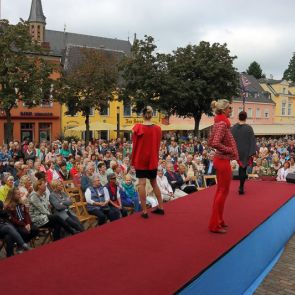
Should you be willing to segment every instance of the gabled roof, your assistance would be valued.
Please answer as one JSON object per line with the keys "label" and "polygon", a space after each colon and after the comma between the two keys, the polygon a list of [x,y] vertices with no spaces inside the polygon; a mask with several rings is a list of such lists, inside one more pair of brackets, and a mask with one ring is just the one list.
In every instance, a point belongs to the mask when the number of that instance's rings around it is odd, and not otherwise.
{"label": "gabled roof", "polygon": [[[248,85],[244,88],[247,96],[245,99],[246,102],[267,103],[274,104],[276,103],[271,99],[271,97],[270,93],[264,90],[259,83],[259,79],[258,81],[254,76],[246,74],[247,73],[241,73],[240,76],[240,83],[242,84],[242,77],[244,78],[243,79],[247,80]],[[243,98],[240,96],[234,98],[234,101],[243,101]],[[242,85],[240,86],[243,88]]]}
{"label": "gabled roof", "polygon": [[263,78],[259,79],[260,84],[261,83],[270,84],[270,85],[275,84],[279,84],[283,81],[282,79],[280,80],[270,79],[266,78]]}
{"label": "gabled roof", "polygon": [[69,45],[73,45],[85,47],[99,48],[109,50],[121,51],[128,55],[131,50],[131,45],[129,41],[100,37],[80,34],[64,32],[60,31],[46,30],[45,35],[45,41],[50,43],[50,47],[52,51],[57,53],[62,54],[65,48]]}
{"label": "gabled roof", "polygon": [[[119,64],[126,54],[122,51],[111,50],[107,49],[98,48],[94,48],[82,46],[72,45],[68,45],[66,49],[65,50],[63,63],[65,72],[69,72],[75,68],[75,67],[80,65],[85,57],[83,51],[84,50],[94,50],[92,49],[103,51],[110,56],[115,59],[115,61]],[[122,77],[119,75],[118,85],[122,85],[123,81]]]}
{"label": "gabled roof", "polygon": [[46,24],[46,17],[45,17],[43,12],[41,0],[32,0],[31,7],[30,15],[28,21],[31,22],[37,22],[41,23]]}

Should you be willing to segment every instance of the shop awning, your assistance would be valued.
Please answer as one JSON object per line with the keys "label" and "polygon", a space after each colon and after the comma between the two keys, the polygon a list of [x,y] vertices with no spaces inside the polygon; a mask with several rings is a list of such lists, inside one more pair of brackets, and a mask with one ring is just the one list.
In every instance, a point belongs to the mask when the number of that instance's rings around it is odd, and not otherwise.
{"label": "shop awning", "polygon": [[[185,123],[187,124],[169,124],[167,125],[163,124],[159,124],[160,128],[161,126],[162,131],[190,131],[194,130],[194,125]],[[207,124],[201,124],[199,127],[200,130],[206,129],[212,125],[213,124],[209,123]],[[129,125],[131,126],[126,126],[121,128],[120,130],[125,131],[131,131],[134,125]]]}
{"label": "shop awning", "polygon": [[253,124],[252,126],[255,135],[290,135],[295,134],[295,124]]}
{"label": "shop awning", "polygon": [[[101,122],[93,122],[95,123],[91,123],[90,126],[89,125],[91,131],[99,131],[108,130],[106,131],[116,130],[117,128],[117,126],[112,124]],[[86,125],[82,125],[77,127],[68,129],[65,131],[65,135],[68,136],[72,134],[81,132],[86,131]]]}

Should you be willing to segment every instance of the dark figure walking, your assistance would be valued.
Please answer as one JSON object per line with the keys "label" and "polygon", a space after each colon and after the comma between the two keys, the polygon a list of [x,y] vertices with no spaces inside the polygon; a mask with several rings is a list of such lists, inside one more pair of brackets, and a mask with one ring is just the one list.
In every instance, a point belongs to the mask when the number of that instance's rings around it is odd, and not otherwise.
{"label": "dark figure walking", "polygon": [[244,184],[247,177],[247,167],[249,162],[249,158],[256,153],[256,141],[253,129],[250,125],[246,124],[247,114],[244,110],[239,113],[239,122],[232,127],[231,130],[234,138],[237,144],[238,151],[239,155],[239,177],[240,181],[239,194],[244,194]]}

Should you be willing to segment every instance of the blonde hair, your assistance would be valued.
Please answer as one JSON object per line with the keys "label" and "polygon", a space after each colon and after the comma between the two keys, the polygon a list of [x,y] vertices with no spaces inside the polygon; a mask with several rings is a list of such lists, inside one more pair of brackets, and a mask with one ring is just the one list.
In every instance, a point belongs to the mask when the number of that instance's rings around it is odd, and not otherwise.
{"label": "blonde hair", "polygon": [[51,184],[50,184],[52,189],[55,190],[56,190],[61,182],[60,180],[56,179],[54,180],[52,180]]}
{"label": "blonde hair", "polygon": [[219,99],[221,100],[215,101],[215,100],[211,102],[211,107],[214,113],[217,114],[222,114],[225,109],[229,107],[230,103],[228,100],[224,99]]}
{"label": "blonde hair", "polygon": [[30,180],[31,182],[31,178],[27,175],[23,175],[20,179],[19,185],[21,186],[25,186]]}
{"label": "blonde hair", "polygon": [[148,106],[144,107],[143,111],[142,111],[144,119],[149,120],[152,118],[153,114],[153,110],[151,106]]}

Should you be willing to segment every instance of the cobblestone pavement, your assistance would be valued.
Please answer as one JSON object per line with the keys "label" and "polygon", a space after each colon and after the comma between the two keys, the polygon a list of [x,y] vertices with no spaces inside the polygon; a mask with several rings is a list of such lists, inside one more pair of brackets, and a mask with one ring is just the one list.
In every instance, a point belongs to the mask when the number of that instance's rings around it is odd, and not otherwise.
{"label": "cobblestone pavement", "polygon": [[292,239],[288,243],[283,253],[278,262],[262,283],[259,287],[254,294],[257,295],[295,295],[295,234]]}

